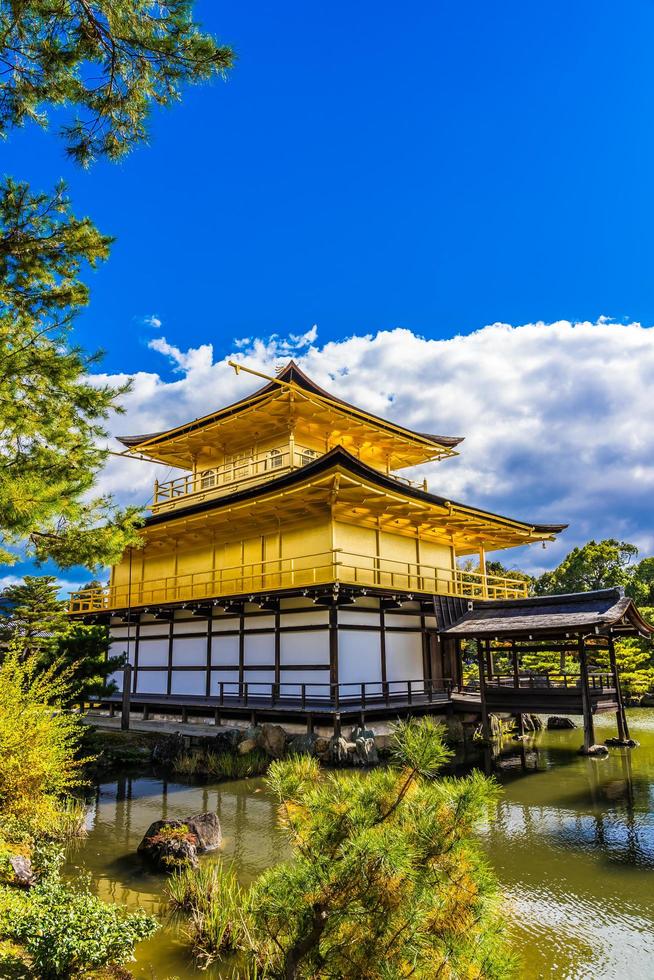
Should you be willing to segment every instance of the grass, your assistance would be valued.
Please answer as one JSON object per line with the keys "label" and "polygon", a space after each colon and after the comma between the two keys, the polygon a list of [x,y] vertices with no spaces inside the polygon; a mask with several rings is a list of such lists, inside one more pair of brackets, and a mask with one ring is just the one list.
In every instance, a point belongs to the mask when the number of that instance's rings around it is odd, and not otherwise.
{"label": "grass", "polygon": [[236,951],[240,945],[246,930],[243,914],[244,895],[232,868],[216,862],[194,869],[186,868],[173,874],[168,884],[169,905],[175,910],[190,915],[190,926],[187,933],[197,960],[205,967],[223,954]]}
{"label": "grass", "polygon": [[216,752],[209,750],[193,750],[178,757],[174,764],[174,770],[178,775],[208,778],[220,780],[235,780],[260,775],[265,773],[271,761],[266,753],[259,749],[255,749],[243,755],[229,752]]}

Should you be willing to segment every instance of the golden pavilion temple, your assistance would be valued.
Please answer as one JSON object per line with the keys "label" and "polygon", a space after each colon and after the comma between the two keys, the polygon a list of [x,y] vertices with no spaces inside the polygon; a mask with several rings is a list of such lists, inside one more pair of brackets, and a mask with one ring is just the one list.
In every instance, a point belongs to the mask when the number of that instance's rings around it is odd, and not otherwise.
{"label": "golden pavilion temple", "polygon": [[[73,593],[70,614],[108,624],[113,643],[129,655],[132,695],[146,702],[215,705],[217,714],[229,707],[339,712],[350,702],[358,709],[405,706],[450,697],[452,685],[461,685],[460,640],[444,632],[476,607],[528,603],[525,581],[486,573],[486,553],[553,539],[566,525],[540,524],[501,516],[439,496],[401,474],[404,469],[454,456],[462,438],[413,431],[354,407],[320,388],[292,361],[250,396],[198,419],[166,431],[122,438],[128,453],[183,470],[181,477],[155,484],[151,512],[142,529],[143,548],[131,549],[112,570],[108,587]],[[461,569],[459,559],[473,557],[474,571]],[[235,370],[258,374],[234,363]]]}

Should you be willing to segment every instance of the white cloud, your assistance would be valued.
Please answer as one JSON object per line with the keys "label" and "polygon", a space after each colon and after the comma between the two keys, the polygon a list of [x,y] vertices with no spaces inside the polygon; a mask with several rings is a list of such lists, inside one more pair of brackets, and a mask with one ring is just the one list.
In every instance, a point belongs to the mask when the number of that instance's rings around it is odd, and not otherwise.
{"label": "white cloud", "polygon": [[[417,471],[416,475],[428,477],[432,491],[504,514],[536,521],[569,522],[572,528],[546,552],[526,548],[505,558],[526,567],[550,567],[574,545],[593,537],[620,536],[635,543],[646,553],[654,552],[651,500],[654,493],[654,433],[651,380],[654,376],[654,330],[636,323],[616,324],[603,317],[597,323],[564,321],[521,325],[493,324],[471,334],[431,341],[402,328],[318,344],[316,327],[298,336],[243,339],[234,343],[235,354],[215,361],[211,343],[184,351],[159,337],[149,345],[173,361],[178,378],[165,382],[158,373],[138,372],[124,401],[126,414],[112,421],[112,433],[152,432],[199,417],[254,390],[262,382],[243,373],[237,377],[227,363],[231,356],[257,370],[272,374],[290,355],[321,385],[348,401],[417,430],[465,437],[460,456]],[[167,478],[164,467],[113,458],[101,478],[102,489],[114,492],[122,501],[140,502],[150,499],[154,477]]]}
{"label": "white cloud", "polygon": [[162,320],[155,314],[151,314],[144,317],[142,321],[144,325],[148,326],[154,329],[160,329],[162,326]]}

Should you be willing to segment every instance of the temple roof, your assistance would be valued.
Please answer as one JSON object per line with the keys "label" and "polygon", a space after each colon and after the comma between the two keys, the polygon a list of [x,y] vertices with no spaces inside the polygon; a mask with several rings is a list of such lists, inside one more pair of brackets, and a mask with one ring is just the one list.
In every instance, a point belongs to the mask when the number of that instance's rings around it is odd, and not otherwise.
{"label": "temple roof", "polygon": [[515,637],[528,635],[536,639],[540,636],[554,637],[569,633],[610,632],[653,635],[654,626],[645,621],[631,598],[625,596],[621,587],[602,590],[560,595],[537,596],[523,599],[501,600],[470,600],[468,612],[442,632],[461,638]]}
{"label": "temple roof", "polygon": [[233,521],[236,510],[245,515],[249,505],[253,510],[253,518],[264,519],[268,505],[278,509],[280,498],[286,498],[298,517],[306,516],[312,506],[323,507],[329,503],[348,520],[363,524],[369,519],[390,530],[400,531],[408,525],[411,529],[419,525],[427,533],[455,535],[462,541],[471,539],[468,549],[457,546],[458,554],[476,553],[480,539],[488,543],[489,550],[551,539],[566,528],[567,524],[542,524],[515,520],[462,504],[403,483],[365,464],[339,445],[313,462],[269,481],[226,495],[183,506],[179,504],[172,510],[154,515],[146,520],[145,526],[150,528],[182,521],[193,522],[214,516],[213,521]]}
{"label": "temple roof", "polygon": [[[275,378],[253,393],[234,403],[193,421],[171,429],[147,434],[120,436],[119,441],[130,450],[136,450],[152,458],[184,468],[191,468],[189,448],[193,443],[200,445],[212,428],[224,430],[231,423],[233,429],[236,417],[247,414],[248,423],[252,428],[253,413],[274,400],[280,400],[293,392],[306,402],[314,401],[318,408],[330,407],[338,416],[348,418],[352,426],[358,426],[361,432],[377,433],[378,438],[386,437],[396,441],[408,453],[406,461],[402,461],[402,448],[397,449],[398,462],[405,466],[451,454],[463,438],[414,431],[366,412],[325,391],[313,381],[291,359]],[[261,411],[257,425],[273,425],[276,417],[270,412],[265,419]]]}

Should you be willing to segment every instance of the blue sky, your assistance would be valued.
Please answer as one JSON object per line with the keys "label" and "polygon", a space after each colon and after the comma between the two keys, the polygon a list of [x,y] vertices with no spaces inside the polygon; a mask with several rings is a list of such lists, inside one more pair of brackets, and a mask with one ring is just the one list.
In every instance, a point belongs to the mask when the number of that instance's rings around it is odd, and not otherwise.
{"label": "blue sky", "polygon": [[[64,176],[78,214],[88,214],[102,231],[117,237],[109,262],[89,276],[93,302],[78,321],[77,338],[86,348],[104,347],[108,374],[139,372],[126,417],[111,432],[137,431],[179,422],[241,395],[222,367],[237,338],[261,338],[239,348],[259,368],[271,370],[289,349],[270,335],[304,335],[317,323],[319,336],[297,343],[297,355],[333,391],[401,421],[467,436],[463,456],[439,468],[431,488],[516,517],[573,521],[573,531],[546,556],[516,558],[531,568],[554,563],[576,542],[610,534],[627,537],[652,553],[653,436],[649,406],[654,354],[654,324],[654,235],[654,2],[414,3],[218,3],[200,0],[195,9],[204,26],[237,50],[238,62],[226,81],[185,89],[180,105],[153,113],[150,143],[118,165],[98,163],[87,173],[69,164],[56,134],[28,126],[3,145],[2,170],[45,190]],[[114,467],[102,482],[122,498],[147,500],[146,481]],[[343,366],[359,371],[359,378],[336,377]],[[486,327],[498,321],[512,326],[498,332]],[[398,374],[407,350],[415,359]]]}
{"label": "blue sky", "polygon": [[654,143],[654,6],[651,2],[449,3],[218,3],[201,0],[195,8],[204,25],[237,49],[238,63],[227,82],[186,89],[181,105],[154,113],[151,142],[119,165],[99,164],[86,174],[66,162],[59,140],[30,126],[3,146],[3,169],[44,188],[65,176],[78,212],[90,215],[102,230],[118,237],[110,262],[92,277],[93,303],[78,325],[81,342],[106,347],[108,369],[131,371],[156,364],[139,318],[157,313],[172,343],[197,344],[211,338],[218,353],[228,349],[232,337],[305,330],[318,321],[323,340],[400,325],[431,338],[469,332],[495,320],[515,323],[608,316],[652,322]]}

